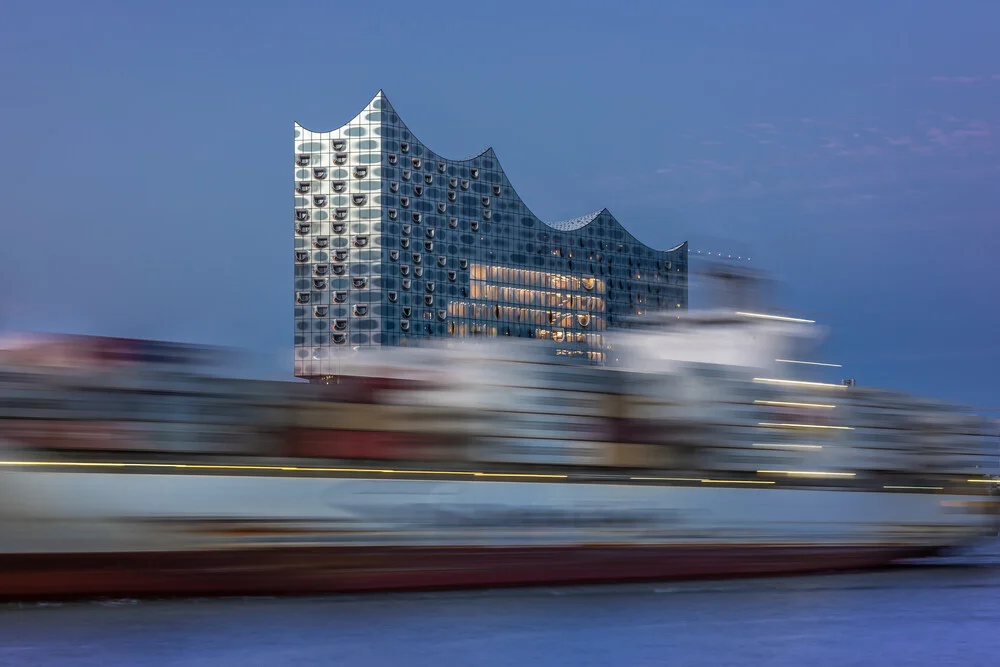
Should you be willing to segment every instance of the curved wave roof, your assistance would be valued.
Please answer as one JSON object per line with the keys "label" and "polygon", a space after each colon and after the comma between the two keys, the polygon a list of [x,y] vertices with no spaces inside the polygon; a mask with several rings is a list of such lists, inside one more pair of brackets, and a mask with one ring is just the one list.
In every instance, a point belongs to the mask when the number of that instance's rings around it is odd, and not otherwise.
{"label": "curved wave roof", "polygon": [[[499,162],[492,147],[488,147],[475,154],[459,159],[448,158],[435,152],[417,138],[402,120],[381,89],[380,90],[362,112],[374,110],[381,114],[381,122],[396,128],[401,128],[401,134],[409,137],[406,141],[412,144],[419,145],[426,154],[425,159],[466,166],[487,168],[498,172],[504,185],[511,189],[522,208],[522,213],[530,216],[538,222],[558,231],[573,232],[581,230],[596,221],[619,228],[630,241],[654,252],[676,252],[685,248],[687,241],[666,250],[657,250],[640,241],[625,228],[606,208],[571,219],[559,221],[545,221],[534,214],[516,191]],[[307,128],[297,123],[299,127]]]}

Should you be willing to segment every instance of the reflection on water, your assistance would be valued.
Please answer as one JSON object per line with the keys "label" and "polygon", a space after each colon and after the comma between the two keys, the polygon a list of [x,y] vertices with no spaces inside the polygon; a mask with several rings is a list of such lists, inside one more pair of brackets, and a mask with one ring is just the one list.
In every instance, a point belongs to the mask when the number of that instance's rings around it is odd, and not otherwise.
{"label": "reflection on water", "polygon": [[1000,638],[1000,543],[948,561],[952,564],[908,567],[873,573],[739,581],[526,589],[472,592],[317,597],[294,599],[257,598],[203,599],[140,602],[132,600],[54,604],[8,604],[0,607],[0,665],[283,665],[287,664],[408,665],[727,665],[832,666],[861,664],[996,666]]}

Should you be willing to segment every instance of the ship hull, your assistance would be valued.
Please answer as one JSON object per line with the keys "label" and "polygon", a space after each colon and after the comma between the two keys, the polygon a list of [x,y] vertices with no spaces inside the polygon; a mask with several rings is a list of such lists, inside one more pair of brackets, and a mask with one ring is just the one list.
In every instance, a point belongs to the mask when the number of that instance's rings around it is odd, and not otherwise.
{"label": "ship hull", "polygon": [[223,551],[26,554],[0,556],[0,596],[11,598],[39,598],[93,596],[140,596],[304,594],[562,584],[724,578],[843,571],[885,566],[899,560],[933,555],[939,549],[926,547],[832,546],[715,546],[500,548],[286,548]]}
{"label": "ship hull", "polygon": [[380,478],[63,472],[0,471],[0,597],[250,594],[290,594],[773,575],[876,567],[996,535],[995,505],[957,495],[826,490],[526,481],[469,481],[396,479],[390,473]]}

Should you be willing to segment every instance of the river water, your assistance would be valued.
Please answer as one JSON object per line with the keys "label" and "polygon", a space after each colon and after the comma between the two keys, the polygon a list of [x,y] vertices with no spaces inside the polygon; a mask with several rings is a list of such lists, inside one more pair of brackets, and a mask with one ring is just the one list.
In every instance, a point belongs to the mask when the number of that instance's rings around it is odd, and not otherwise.
{"label": "river water", "polygon": [[161,665],[307,665],[466,666],[613,665],[840,667],[855,665],[960,665],[967,667],[1000,665],[1000,543],[974,554],[879,572],[718,582],[665,583],[462,592],[313,597],[152,600],[112,600],[58,603],[9,603],[0,605],[0,665],[79,665],[108,666]]}

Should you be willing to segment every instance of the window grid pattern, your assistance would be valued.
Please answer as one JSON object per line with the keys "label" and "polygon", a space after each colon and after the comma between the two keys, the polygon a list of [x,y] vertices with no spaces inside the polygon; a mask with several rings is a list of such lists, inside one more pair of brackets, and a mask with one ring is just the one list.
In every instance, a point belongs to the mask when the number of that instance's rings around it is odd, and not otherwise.
{"label": "window grid pattern", "polygon": [[436,154],[414,137],[381,92],[346,126],[320,134],[295,125],[295,374],[315,378],[336,373],[337,351],[360,346],[404,345],[412,340],[454,336],[511,336],[555,340],[560,354],[602,362],[606,354],[604,330],[624,326],[651,310],[687,308],[687,243],[666,251],[654,251],[630,235],[606,209],[565,222],[544,223],[530,211],[514,190],[490,148],[465,160],[450,160]]}

